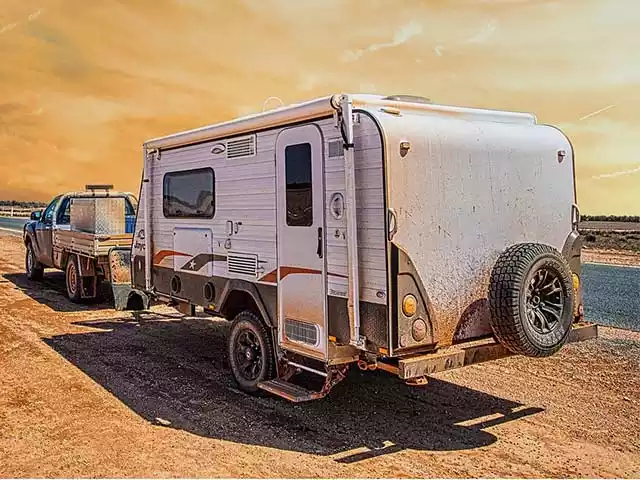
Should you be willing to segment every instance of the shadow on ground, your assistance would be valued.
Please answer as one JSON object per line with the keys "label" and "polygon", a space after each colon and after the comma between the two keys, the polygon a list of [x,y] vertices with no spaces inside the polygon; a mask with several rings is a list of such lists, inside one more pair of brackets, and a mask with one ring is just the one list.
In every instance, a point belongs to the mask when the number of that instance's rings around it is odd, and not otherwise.
{"label": "shadow on ground", "polygon": [[[404,449],[443,451],[471,449],[492,444],[498,439],[484,428],[540,412],[540,408],[517,408],[524,405],[433,378],[426,387],[410,387],[386,373],[351,371],[347,379],[336,387],[327,398],[314,402],[294,404],[275,397],[252,397],[237,390],[227,364],[226,341],[229,326],[226,321],[199,317],[169,317],[146,313],[114,319],[75,323],[95,329],[89,333],[67,334],[45,339],[46,343],[148,421],[164,424],[202,436],[235,442],[323,455],[336,455],[336,461],[349,463]],[[494,419],[482,422],[481,417],[498,414]]]}
{"label": "shadow on ground", "polygon": [[63,312],[70,312],[92,310],[99,310],[109,308],[113,308],[112,292],[109,284],[105,282],[100,287],[101,296],[99,300],[89,303],[75,304],[68,300],[66,293],[65,275],[63,271],[50,270],[46,270],[42,281],[33,281],[28,279],[24,273],[13,273],[3,274],[2,277],[15,285],[15,287],[36,301],[47,306],[56,311]]}

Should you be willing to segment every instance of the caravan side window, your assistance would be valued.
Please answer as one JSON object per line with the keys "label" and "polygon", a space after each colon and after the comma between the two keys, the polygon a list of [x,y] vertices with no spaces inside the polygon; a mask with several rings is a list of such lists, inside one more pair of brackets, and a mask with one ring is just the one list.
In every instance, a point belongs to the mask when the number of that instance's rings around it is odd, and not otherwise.
{"label": "caravan side window", "polygon": [[312,194],[312,168],[311,147],[310,143],[302,143],[286,146],[285,151],[286,200],[286,224],[289,226],[311,226],[313,223]]}
{"label": "caravan side window", "polygon": [[215,210],[215,175],[212,168],[200,168],[198,169],[172,172],[165,174],[163,181],[163,213],[166,218],[213,218]]}

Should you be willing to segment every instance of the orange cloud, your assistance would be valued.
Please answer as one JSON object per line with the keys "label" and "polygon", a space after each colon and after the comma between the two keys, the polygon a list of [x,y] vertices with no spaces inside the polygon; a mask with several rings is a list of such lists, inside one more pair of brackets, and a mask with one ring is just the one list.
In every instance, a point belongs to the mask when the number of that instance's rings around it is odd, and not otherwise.
{"label": "orange cloud", "polygon": [[125,2],[87,2],[79,0],[5,0],[0,15],[0,198],[45,199],[62,190],[78,188],[89,182],[111,183],[137,193],[141,166],[141,145],[146,139],[259,111],[268,97],[275,96],[288,103],[341,91],[420,94],[440,103],[533,112],[541,122],[558,125],[571,138],[576,150],[579,202],[584,213],[640,213],[640,175],[634,171],[639,162],[640,98],[637,93],[640,82],[640,35],[640,4],[634,0],[380,0],[364,4],[359,0],[239,0],[235,2],[212,2],[205,0],[132,0]]}

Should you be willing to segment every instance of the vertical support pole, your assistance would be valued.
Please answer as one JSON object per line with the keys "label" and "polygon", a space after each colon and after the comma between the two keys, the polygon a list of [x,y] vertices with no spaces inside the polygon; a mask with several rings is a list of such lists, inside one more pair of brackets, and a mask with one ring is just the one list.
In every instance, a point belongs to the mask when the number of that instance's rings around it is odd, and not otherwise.
{"label": "vertical support pole", "polygon": [[152,255],[151,212],[151,206],[150,197],[151,193],[150,188],[150,176],[152,153],[148,152],[145,145],[143,148],[143,181],[144,203],[144,227],[145,249],[145,289],[148,293],[151,289]]}
{"label": "vertical support pole", "polygon": [[345,210],[347,226],[348,287],[348,311],[350,330],[350,344],[359,348],[364,348],[364,340],[360,334],[360,317],[359,302],[360,298],[359,277],[358,241],[357,228],[357,212],[355,170],[354,145],[353,110],[352,101],[350,95],[342,95],[340,102],[340,108],[342,116],[341,128],[344,142],[345,178]]}

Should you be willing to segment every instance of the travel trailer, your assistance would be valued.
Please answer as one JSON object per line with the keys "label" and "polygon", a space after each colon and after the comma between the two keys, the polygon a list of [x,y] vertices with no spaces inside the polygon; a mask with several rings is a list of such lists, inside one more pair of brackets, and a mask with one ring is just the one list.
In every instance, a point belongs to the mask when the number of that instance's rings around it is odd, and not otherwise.
{"label": "travel trailer", "polygon": [[[131,257],[132,287],[193,315],[197,306],[233,321],[228,343],[230,367],[239,386],[247,392],[268,391],[296,402],[324,397],[354,363],[363,370],[383,369],[414,385],[424,384],[431,373],[514,354],[542,357],[556,353],[566,342],[597,336],[595,326],[583,326],[581,303],[579,213],[576,203],[574,157],[570,141],[556,128],[539,124],[531,114],[437,105],[421,97],[340,94],[146,141],[143,147],[144,168]],[[324,379],[321,389],[311,390],[296,384],[296,374],[304,370]]]}

